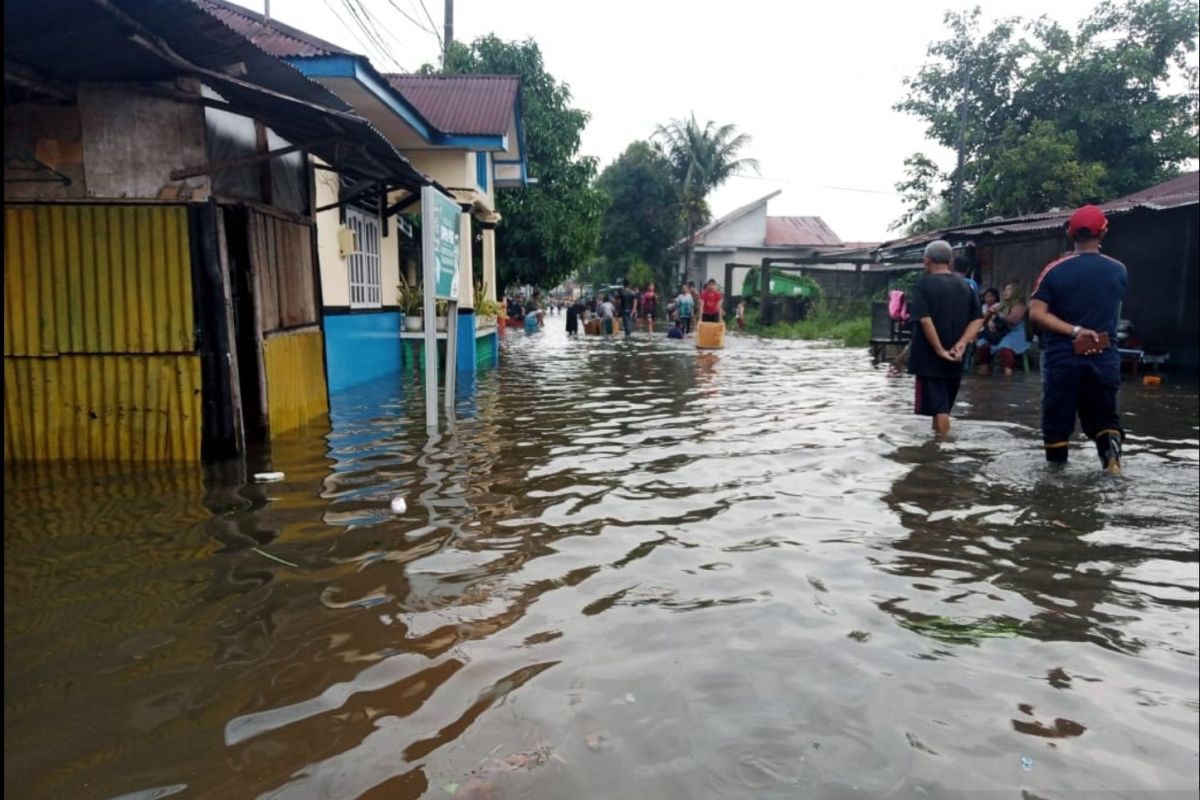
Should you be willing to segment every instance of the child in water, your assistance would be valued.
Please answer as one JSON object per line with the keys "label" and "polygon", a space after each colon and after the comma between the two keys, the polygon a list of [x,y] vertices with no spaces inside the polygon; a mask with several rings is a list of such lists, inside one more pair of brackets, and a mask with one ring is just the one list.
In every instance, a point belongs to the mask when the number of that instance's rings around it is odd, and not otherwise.
{"label": "child in water", "polygon": [[672,327],[668,333],[668,338],[675,339],[684,339],[684,333],[681,322],[678,318],[674,322]]}

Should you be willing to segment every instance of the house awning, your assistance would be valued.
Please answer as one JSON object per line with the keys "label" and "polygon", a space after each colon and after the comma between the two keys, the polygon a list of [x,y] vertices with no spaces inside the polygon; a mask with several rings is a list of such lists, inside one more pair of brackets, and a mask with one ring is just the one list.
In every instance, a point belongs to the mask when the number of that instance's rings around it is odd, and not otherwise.
{"label": "house awning", "polygon": [[[147,91],[163,91],[157,84],[191,76],[208,84],[227,101],[227,110],[257,119],[293,143],[305,143],[309,151],[346,174],[414,190],[434,182],[414,168],[370,122],[351,112],[343,101],[284,62],[268,54],[189,0],[56,0],[53,16],[47,14],[46,4],[37,0],[4,0],[6,64],[71,86],[83,82],[115,82],[144,85]],[[220,101],[193,99],[213,106]],[[177,99],[188,100],[188,96],[178,92]]]}

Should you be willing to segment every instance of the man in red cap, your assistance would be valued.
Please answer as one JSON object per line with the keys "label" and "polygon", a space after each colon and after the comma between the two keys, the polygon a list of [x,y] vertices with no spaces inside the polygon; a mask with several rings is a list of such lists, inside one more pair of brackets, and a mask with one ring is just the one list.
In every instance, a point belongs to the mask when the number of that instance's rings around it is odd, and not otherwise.
{"label": "man in red cap", "polygon": [[[1077,415],[1084,433],[1095,442],[1104,470],[1119,474],[1123,433],[1117,408],[1117,396],[1120,385],[1120,362],[1116,344],[1117,319],[1129,282],[1124,264],[1100,253],[1101,243],[1107,231],[1107,220],[1101,209],[1091,204],[1075,210],[1066,227],[1075,251],[1045,266],[1035,283],[1030,306],[1030,319],[1043,331],[1043,439],[1048,462],[1066,463]],[[1102,345],[1102,334],[1107,334],[1108,345]]]}

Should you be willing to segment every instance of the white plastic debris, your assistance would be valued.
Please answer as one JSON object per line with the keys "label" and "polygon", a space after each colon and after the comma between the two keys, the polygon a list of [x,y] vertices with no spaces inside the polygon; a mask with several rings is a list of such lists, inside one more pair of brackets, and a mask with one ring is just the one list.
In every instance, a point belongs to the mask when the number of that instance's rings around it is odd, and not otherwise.
{"label": "white plastic debris", "polygon": [[392,498],[390,505],[391,511],[395,514],[402,514],[406,512],[407,508],[406,500],[402,496],[397,496]]}
{"label": "white plastic debris", "polygon": [[263,472],[254,474],[254,482],[276,482],[284,480],[286,474],[282,472]]}

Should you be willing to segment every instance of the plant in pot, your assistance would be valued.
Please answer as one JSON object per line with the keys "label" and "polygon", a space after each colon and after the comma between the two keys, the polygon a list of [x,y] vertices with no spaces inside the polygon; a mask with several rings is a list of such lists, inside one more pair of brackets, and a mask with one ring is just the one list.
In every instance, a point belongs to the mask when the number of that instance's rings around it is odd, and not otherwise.
{"label": "plant in pot", "polygon": [[490,298],[485,284],[476,284],[474,300],[474,306],[476,314],[476,322],[477,328],[491,327],[497,325],[497,318],[501,312],[502,308],[498,302]]}
{"label": "plant in pot", "polygon": [[401,283],[398,287],[398,299],[401,311],[404,316],[404,328],[410,332],[417,332],[423,330],[423,287],[419,284],[413,286],[407,283],[402,274]]}
{"label": "plant in pot", "polygon": [[442,300],[435,301],[436,331],[441,332],[445,332],[448,327],[448,315],[449,305],[448,301]]}

